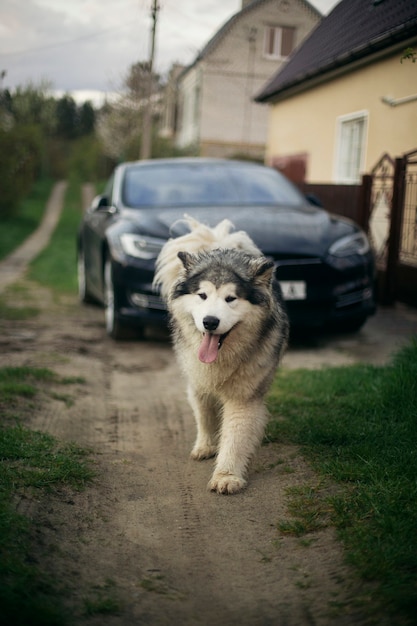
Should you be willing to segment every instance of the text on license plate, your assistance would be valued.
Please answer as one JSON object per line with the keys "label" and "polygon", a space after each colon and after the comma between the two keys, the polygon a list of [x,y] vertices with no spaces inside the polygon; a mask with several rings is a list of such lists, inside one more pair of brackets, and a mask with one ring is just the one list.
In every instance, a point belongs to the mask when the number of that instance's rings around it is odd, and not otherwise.
{"label": "text on license plate", "polygon": [[285,300],[302,300],[306,299],[306,285],[305,281],[279,281],[283,295]]}

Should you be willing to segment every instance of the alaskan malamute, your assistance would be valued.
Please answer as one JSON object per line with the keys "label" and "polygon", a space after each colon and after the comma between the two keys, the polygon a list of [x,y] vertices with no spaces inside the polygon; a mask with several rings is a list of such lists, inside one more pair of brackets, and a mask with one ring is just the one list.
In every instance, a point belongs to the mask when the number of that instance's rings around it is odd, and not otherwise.
{"label": "alaskan malamute", "polygon": [[262,439],[267,418],[264,398],[287,343],[288,335],[288,323],[279,286],[274,279],[274,264],[266,259],[245,232],[231,232],[233,224],[225,220],[212,229],[187,216],[190,233],[167,241],[158,258],[154,285],[159,287],[169,309],[175,351],[180,365],[188,380],[188,396],[197,424],[197,437],[191,455],[193,459],[202,460],[217,455],[214,472],[209,484],[209,489],[225,494],[237,493],[245,487],[248,464]]}

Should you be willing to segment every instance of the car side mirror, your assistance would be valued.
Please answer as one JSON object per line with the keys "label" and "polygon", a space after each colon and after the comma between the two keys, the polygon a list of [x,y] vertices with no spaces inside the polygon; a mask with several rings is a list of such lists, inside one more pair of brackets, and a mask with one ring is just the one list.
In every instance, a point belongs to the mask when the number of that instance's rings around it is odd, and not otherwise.
{"label": "car side mirror", "polygon": [[324,208],[324,206],[320,198],[314,194],[310,193],[306,194],[305,195],[305,196],[309,204],[320,208]]}
{"label": "car side mirror", "polygon": [[98,195],[93,199],[92,203],[91,208],[94,211],[102,209],[105,209],[109,207],[108,197],[104,195]]}

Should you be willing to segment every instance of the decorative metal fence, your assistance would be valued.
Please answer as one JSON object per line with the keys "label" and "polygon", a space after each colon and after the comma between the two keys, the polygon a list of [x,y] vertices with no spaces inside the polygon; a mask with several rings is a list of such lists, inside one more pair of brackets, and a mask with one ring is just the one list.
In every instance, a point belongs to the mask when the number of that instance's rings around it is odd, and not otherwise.
{"label": "decorative metal fence", "polygon": [[388,304],[398,300],[417,306],[417,149],[394,159],[387,153],[383,154],[370,173],[363,176],[361,185],[332,185],[301,183],[299,188],[305,193],[318,197],[324,207],[328,210],[353,219],[367,231],[375,252],[378,273],[379,301]]}
{"label": "decorative metal fence", "polygon": [[403,208],[402,228],[399,261],[404,264],[417,267],[417,150],[404,156],[406,160],[405,177],[405,188]]}
{"label": "decorative metal fence", "polygon": [[384,154],[376,164],[372,170],[371,175],[371,184],[370,205],[368,209],[368,234],[374,250],[376,258],[377,268],[381,271],[386,271],[387,266],[392,202],[393,194],[395,166],[395,162],[388,154]]}
{"label": "decorative metal fence", "polygon": [[385,153],[372,170],[368,212],[369,235],[375,249],[378,272],[380,301],[387,304],[400,300],[417,306],[417,151],[412,151],[394,160]]}

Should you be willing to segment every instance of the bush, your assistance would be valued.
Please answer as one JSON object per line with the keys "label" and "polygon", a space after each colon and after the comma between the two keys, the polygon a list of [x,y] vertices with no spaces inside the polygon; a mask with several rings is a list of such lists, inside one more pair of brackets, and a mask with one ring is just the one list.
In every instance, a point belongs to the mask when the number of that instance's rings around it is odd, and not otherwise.
{"label": "bush", "polygon": [[39,128],[35,126],[18,126],[8,130],[0,130],[0,144],[3,148],[0,152],[0,166],[2,191],[0,195],[0,218],[9,217],[15,213],[21,200],[28,194],[41,168],[42,150],[42,142]]}
{"label": "bush", "polygon": [[89,181],[94,182],[100,179],[108,177],[109,172],[109,162],[111,167],[115,164],[111,160],[103,155],[101,144],[95,135],[91,134],[80,138],[74,141],[71,146],[71,155],[69,161],[69,170],[73,176],[83,181]]}

